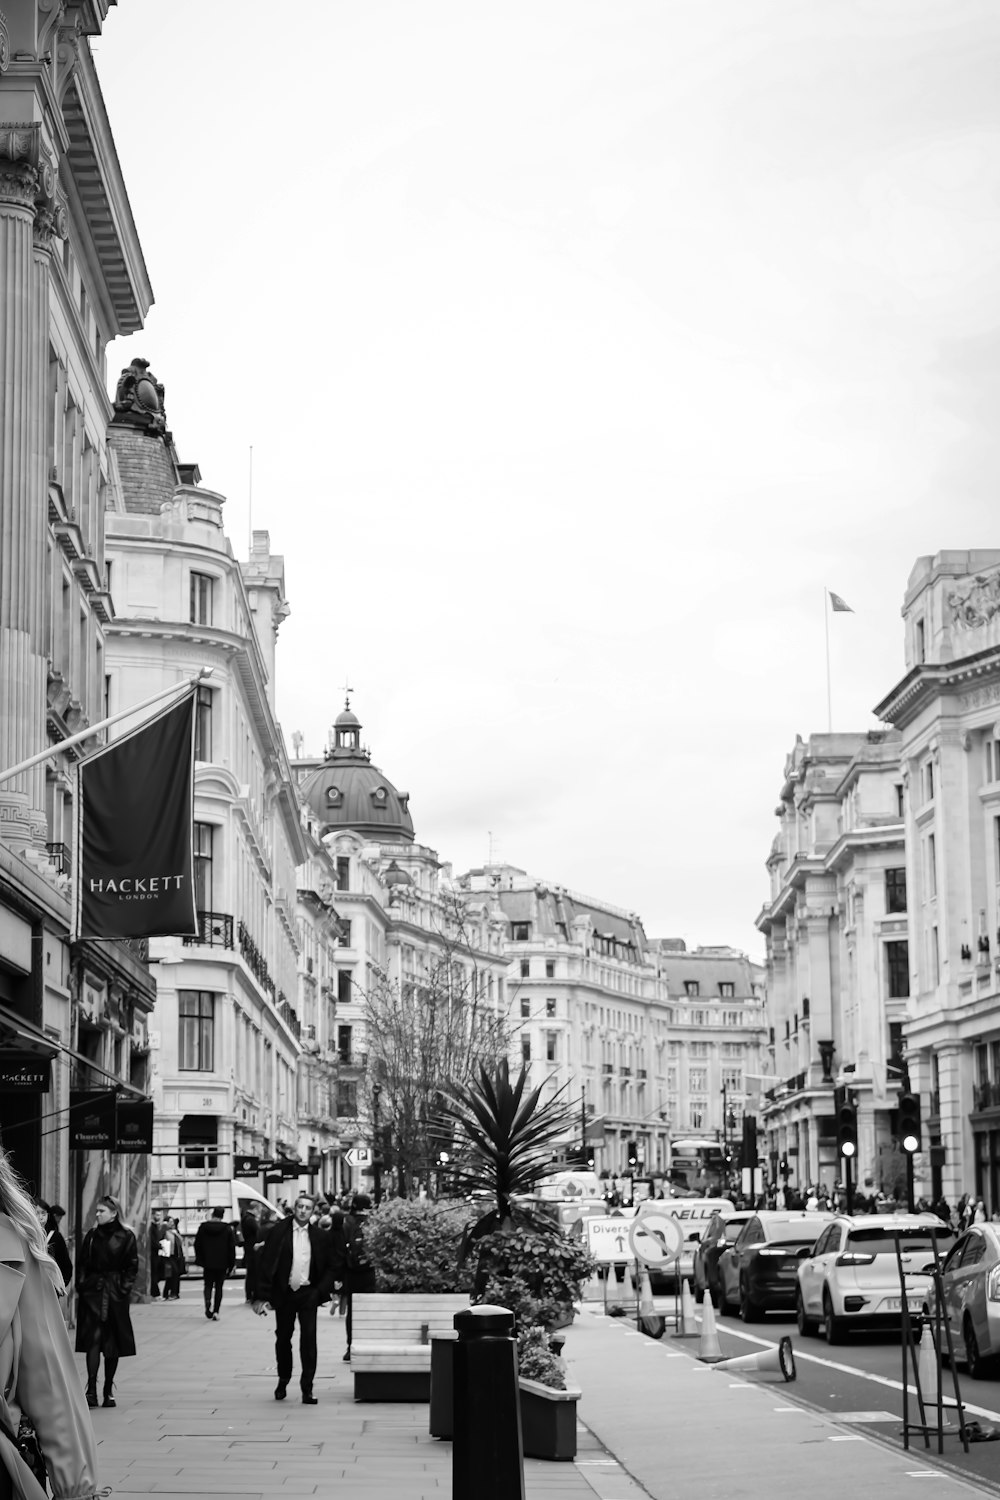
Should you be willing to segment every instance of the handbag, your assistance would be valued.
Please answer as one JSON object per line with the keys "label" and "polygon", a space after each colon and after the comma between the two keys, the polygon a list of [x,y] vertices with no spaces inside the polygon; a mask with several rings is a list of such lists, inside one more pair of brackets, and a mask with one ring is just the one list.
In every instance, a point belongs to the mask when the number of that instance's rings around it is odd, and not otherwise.
{"label": "handbag", "polygon": [[48,1494],[46,1465],[34,1427],[28,1418],[22,1414],[16,1436],[5,1422],[0,1421],[0,1429],[14,1444],[22,1460],[29,1469],[43,1492]]}

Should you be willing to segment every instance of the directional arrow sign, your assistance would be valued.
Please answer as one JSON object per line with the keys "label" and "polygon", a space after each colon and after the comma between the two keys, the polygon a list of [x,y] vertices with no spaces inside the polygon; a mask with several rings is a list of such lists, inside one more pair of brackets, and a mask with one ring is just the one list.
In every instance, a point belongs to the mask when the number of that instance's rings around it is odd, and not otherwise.
{"label": "directional arrow sign", "polygon": [[590,1251],[599,1262],[626,1262],[635,1258],[629,1240],[629,1230],[631,1226],[631,1212],[629,1218],[615,1215],[602,1218],[593,1218],[588,1220],[586,1226]]}
{"label": "directional arrow sign", "polygon": [[352,1147],[345,1152],[345,1160],[348,1165],[356,1167],[362,1167],[371,1165],[372,1159],[372,1149],[365,1147]]}

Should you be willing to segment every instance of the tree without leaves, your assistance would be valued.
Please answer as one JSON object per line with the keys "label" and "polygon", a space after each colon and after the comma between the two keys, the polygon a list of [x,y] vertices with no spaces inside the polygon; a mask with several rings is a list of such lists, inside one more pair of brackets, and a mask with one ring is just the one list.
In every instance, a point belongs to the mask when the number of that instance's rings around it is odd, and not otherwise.
{"label": "tree without leaves", "polygon": [[[362,999],[367,1049],[367,1064],[362,1086],[368,1121],[388,1130],[398,1190],[402,1196],[418,1184],[431,1185],[441,1143],[433,1131],[446,1091],[469,1084],[482,1064],[493,1066],[510,1052],[510,1033],[506,1016],[486,1003],[477,966],[465,967],[471,951],[466,940],[460,905],[456,902],[447,912],[448,928],[439,936],[444,949],[427,974],[416,981],[400,982],[379,971]],[[379,1092],[377,1112],[372,1094],[377,1085]]]}

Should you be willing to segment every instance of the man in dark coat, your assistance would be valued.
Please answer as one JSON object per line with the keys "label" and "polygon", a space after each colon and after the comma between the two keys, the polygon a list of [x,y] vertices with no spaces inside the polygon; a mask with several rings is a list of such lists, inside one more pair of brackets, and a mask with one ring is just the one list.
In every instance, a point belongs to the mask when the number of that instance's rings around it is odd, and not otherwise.
{"label": "man in dark coat", "polygon": [[198,1226],[194,1243],[195,1262],[203,1269],[205,1317],[218,1322],[222,1301],[225,1278],[235,1270],[236,1258],[235,1232],[231,1224],[224,1222],[225,1207],[217,1206],[212,1211],[211,1217]]}
{"label": "man in dark coat", "polygon": [[254,1312],[262,1315],[272,1306],[276,1319],[275,1345],[278,1381],[274,1394],[276,1400],[284,1400],[293,1369],[292,1340],[296,1319],[299,1325],[300,1384],[303,1404],[314,1405],[313,1384],[317,1360],[317,1308],[332,1295],[335,1273],[328,1235],[311,1222],[316,1200],[304,1192],[297,1199],[291,1216],[280,1220],[270,1231],[257,1260],[257,1297],[253,1303]]}
{"label": "man in dark coat", "polygon": [[256,1277],[257,1249],[262,1238],[258,1216],[258,1206],[250,1201],[241,1217],[240,1224],[244,1250],[243,1262],[245,1273],[245,1297],[247,1302],[252,1302],[256,1296]]}

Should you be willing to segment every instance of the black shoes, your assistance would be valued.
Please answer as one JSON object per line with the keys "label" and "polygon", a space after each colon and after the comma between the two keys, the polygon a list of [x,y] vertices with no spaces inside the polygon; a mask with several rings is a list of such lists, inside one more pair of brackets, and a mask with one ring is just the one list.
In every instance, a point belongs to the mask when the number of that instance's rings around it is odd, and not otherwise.
{"label": "black shoes", "polygon": [[110,1392],[105,1392],[104,1398],[102,1404],[103,1408],[115,1408],[117,1404]]}
{"label": "black shoes", "polygon": [[86,1390],[86,1399],[89,1408],[97,1408],[99,1403],[97,1393],[96,1386],[92,1387],[88,1386]]}
{"label": "black shoes", "polygon": [[318,1404],[318,1399],[310,1392],[302,1392],[302,1405],[314,1405]]}
{"label": "black shoes", "polygon": [[282,1401],[286,1399],[287,1386],[287,1382],[279,1382],[274,1391],[274,1399],[278,1401]]}

